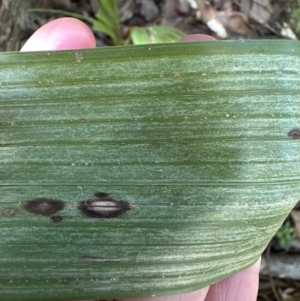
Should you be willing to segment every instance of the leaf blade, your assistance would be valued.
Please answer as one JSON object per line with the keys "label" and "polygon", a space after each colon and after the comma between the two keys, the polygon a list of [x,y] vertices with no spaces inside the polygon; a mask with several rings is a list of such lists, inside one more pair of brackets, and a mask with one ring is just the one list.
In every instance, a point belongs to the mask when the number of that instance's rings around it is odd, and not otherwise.
{"label": "leaf blade", "polygon": [[[1,185],[0,216],[2,244],[0,262],[0,288],[5,300],[43,300],[126,297],[171,294],[194,290],[221,279],[255,262],[298,198],[299,194],[299,140],[288,136],[288,131],[297,126],[299,118],[298,74],[300,48],[294,42],[222,42],[122,47],[82,51],[83,60],[78,64],[74,51],[14,54],[0,54],[0,121],[0,139]],[[95,192],[109,193],[112,199],[129,201],[133,208],[116,218],[102,219],[88,218],[77,209],[78,203],[95,199]],[[24,203],[35,198],[55,199],[65,201],[65,208],[58,213],[64,219],[60,222],[54,223],[49,216],[34,214],[23,209]]]}

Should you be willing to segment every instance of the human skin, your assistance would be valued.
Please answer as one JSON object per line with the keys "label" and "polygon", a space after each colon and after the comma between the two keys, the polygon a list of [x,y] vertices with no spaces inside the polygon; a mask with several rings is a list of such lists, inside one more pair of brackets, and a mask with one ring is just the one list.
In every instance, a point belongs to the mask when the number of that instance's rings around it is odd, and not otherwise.
{"label": "human skin", "polygon": [[[118,298],[117,301],[242,301],[256,301],[258,289],[259,276],[260,258],[254,265],[242,271],[219,282],[193,292],[189,293],[165,297],[138,298],[130,299],[126,299]],[[48,23],[36,31],[24,45],[21,51],[35,51],[79,49],[96,47],[95,37],[89,27],[84,23],[76,19],[70,18],[60,18]],[[214,38],[203,34],[198,34],[183,37],[179,42],[203,41],[214,40]]]}

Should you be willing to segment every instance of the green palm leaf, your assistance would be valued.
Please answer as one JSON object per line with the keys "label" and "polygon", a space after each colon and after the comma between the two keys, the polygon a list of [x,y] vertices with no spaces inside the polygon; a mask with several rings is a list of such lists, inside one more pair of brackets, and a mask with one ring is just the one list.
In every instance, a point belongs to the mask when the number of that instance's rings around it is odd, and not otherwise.
{"label": "green palm leaf", "polygon": [[300,48],[297,42],[286,41],[234,41],[130,46],[90,50],[31,53],[0,53],[0,177],[1,181],[0,216],[1,233],[0,280],[1,300],[73,300],[160,295],[167,295],[195,290],[220,280],[254,263],[298,200],[300,194],[299,115],[300,109],[299,86]]}

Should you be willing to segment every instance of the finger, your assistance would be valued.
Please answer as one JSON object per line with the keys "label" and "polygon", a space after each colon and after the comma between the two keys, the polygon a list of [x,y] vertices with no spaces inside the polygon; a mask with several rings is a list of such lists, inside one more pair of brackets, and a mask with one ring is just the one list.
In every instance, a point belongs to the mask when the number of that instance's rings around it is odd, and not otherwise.
{"label": "finger", "polygon": [[80,49],[81,48],[94,48],[96,44],[95,38],[90,28],[86,24],[81,21],[77,19],[71,18],[61,18],[50,22],[38,29],[29,39],[22,48],[21,51],[32,51],[55,50]]}
{"label": "finger", "polygon": [[206,298],[205,301],[256,301],[257,298],[259,278],[260,258],[257,263],[249,268],[234,275],[215,284],[211,285]]}
{"label": "finger", "polygon": [[205,301],[206,296],[209,289],[209,287],[206,287],[199,290],[192,292],[184,294],[177,295],[165,297],[160,297],[142,298],[120,299],[117,299],[117,301]]}
{"label": "finger", "polygon": [[186,42],[203,41],[212,41],[217,40],[211,36],[203,34],[191,34],[193,35],[189,35],[184,37],[179,40],[179,42]]}

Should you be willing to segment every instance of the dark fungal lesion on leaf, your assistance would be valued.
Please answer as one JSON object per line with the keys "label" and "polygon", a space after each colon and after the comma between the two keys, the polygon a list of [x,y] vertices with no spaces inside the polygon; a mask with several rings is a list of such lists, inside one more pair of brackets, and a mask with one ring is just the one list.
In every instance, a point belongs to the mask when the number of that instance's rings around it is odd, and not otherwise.
{"label": "dark fungal lesion on leaf", "polygon": [[55,215],[50,217],[52,221],[58,223],[56,222],[61,222],[63,219],[63,217],[59,215]]}
{"label": "dark fungal lesion on leaf", "polygon": [[103,192],[98,192],[94,193],[94,196],[97,198],[107,198],[109,195],[109,193]]}
{"label": "dark fungal lesion on leaf", "polygon": [[2,216],[7,217],[12,217],[17,213],[18,209],[13,207],[7,207],[9,208],[4,208],[1,213]]}
{"label": "dark fungal lesion on leaf", "polygon": [[117,217],[121,215],[132,208],[129,202],[121,200],[116,200],[110,197],[108,193],[102,192],[98,192],[93,195],[97,198],[95,199],[90,199],[79,202],[77,208],[85,215],[89,217],[96,218],[110,218]]}
{"label": "dark fungal lesion on leaf", "polygon": [[296,128],[294,129],[293,129],[288,132],[288,136],[292,138],[293,139],[298,139],[300,136],[300,130]]}
{"label": "dark fungal lesion on leaf", "polygon": [[23,206],[23,208],[29,212],[46,216],[52,215],[61,210],[64,209],[65,205],[64,201],[44,198],[37,198],[26,202]]}
{"label": "dark fungal lesion on leaf", "polygon": [[80,261],[85,262],[95,262],[99,263],[110,262],[119,262],[122,260],[115,258],[106,258],[100,257],[88,256],[84,256],[80,258]]}

